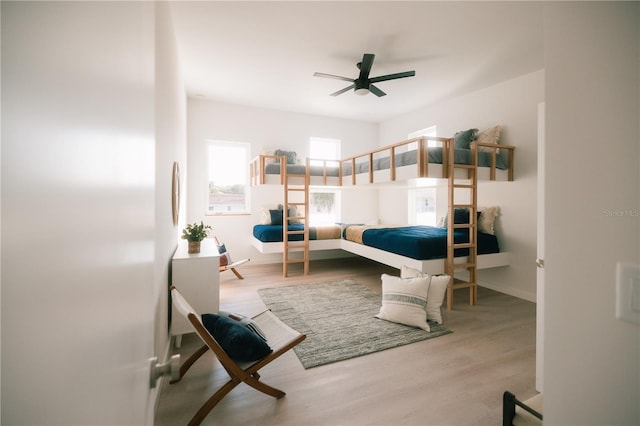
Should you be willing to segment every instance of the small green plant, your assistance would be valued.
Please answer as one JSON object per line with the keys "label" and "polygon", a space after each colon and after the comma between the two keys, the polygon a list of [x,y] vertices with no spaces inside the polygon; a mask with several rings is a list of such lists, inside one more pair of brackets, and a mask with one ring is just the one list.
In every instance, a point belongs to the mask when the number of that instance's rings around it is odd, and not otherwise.
{"label": "small green plant", "polygon": [[187,240],[191,242],[200,241],[204,240],[208,235],[212,227],[208,225],[204,225],[202,220],[200,224],[195,223],[187,225],[185,229],[183,229],[183,235],[180,237]]}

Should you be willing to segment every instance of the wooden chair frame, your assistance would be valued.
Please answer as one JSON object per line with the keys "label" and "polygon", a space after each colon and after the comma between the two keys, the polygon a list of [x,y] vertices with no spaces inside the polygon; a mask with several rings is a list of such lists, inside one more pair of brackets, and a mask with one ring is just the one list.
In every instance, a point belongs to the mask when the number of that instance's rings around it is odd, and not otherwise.
{"label": "wooden chair frame", "polygon": [[194,352],[181,366],[179,378],[171,383],[175,383],[181,380],[185,374],[196,361],[209,350],[213,352],[231,379],[215,392],[202,406],[190,421],[188,425],[199,425],[209,413],[230,391],[243,382],[257,390],[278,399],[285,397],[285,392],[266,384],[260,380],[259,370],[294,347],[305,339],[306,335],[299,333],[280,321],[272,312],[268,310],[254,317],[254,321],[261,327],[267,336],[267,342],[274,351],[259,361],[247,363],[238,363],[230,358],[211,334],[205,329],[200,316],[183,297],[175,286],[171,286],[172,303],[176,306],[178,312],[187,318],[198,335],[203,340],[204,345]]}
{"label": "wooden chair frame", "polygon": [[[238,279],[244,279],[243,275],[235,268],[241,265],[250,261],[251,259],[247,258],[241,260],[229,263],[225,265],[221,265],[219,268],[219,272],[223,272],[229,270],[231,270]],[[218,239],[215,235],[214,238],[218,247],[222,245]],[[228,250],[225,252],[228,253]]]}

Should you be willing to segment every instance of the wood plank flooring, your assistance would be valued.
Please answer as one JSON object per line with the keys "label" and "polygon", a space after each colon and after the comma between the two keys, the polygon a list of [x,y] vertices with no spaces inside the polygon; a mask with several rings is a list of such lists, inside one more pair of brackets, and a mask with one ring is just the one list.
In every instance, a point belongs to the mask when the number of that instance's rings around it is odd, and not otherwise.
{"label": "wood plank flooring", "polygon": [[[468,290],[456,290],[454,310],[444,312],[444,324],[454,332],[448,335],[336,363],[305,370],[292,350],[260,371],[262,380],[288,393],[278,401],[241,384],[222,400],[204,421],[204,425],[349,425],[501,425],[502,392],[509,389],[523,400],[535,395],[535,304],[480,287],[477,306],[468,306]],[[362,258],[311,261],[309,276],[303,276],[294,265],[288,278],[283,278],[281,264],[259,265],[247,264],[240,268],[245,280],[239,280],[230,272],[221,273],[221,309],[251,315],[257,314],[266,307],[256,292],[260,288],[291,285],[307,285],[318,282],[350,278],[381,292],[380,273],[398,275],[399,271]],[[155,426],[185,425],[207,398],[229,378],[210,353],[201,358],[180,382],[172,385],[163,382],[155,420]],[[183,337],[182,347],[172,353],[181,353],[183,360],[201,343],[193,333]]]}

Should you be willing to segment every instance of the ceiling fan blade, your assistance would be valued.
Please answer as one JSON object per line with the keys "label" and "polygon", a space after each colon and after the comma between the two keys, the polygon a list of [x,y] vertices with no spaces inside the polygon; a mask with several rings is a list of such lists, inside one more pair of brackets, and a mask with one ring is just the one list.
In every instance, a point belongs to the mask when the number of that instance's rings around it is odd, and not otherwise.
{"label": "ceiling fan blade", "polygon": [[335,75],[323,73],[316,72],[315,71],[314,76],[319,77],[329,78],[341,80],[345,81],[352,82],[355,80],[350,78]]}
{"label": "ceiling fan blade", "polygon": [[354,88],[355,86],[355,84],[353,84],[345,88],[331,94],[330,96],[337,96],[350,90]]}
{"label": "ceiling fan blade", "polygon": [[385,96],[387,94],[381,90],[377,87],[372,84],[370,84],[369,87],[369,91],[379,97]]}
{"label": "ceiling fan blade", "polygon": [[360,71],[359,79],[363,81],[367,79],[371,70],[374,61],[375,55],[373,54],[368,54],[364,53],[362,61],[359,65]]}
{"label": "ceiling fan blade", "polygon": [[389,80],[402,78],[415,76],[415,71],[406,71],[408,72],[404,72],[392,74],[376,77],[369,79],[370,83],[374,83]]}

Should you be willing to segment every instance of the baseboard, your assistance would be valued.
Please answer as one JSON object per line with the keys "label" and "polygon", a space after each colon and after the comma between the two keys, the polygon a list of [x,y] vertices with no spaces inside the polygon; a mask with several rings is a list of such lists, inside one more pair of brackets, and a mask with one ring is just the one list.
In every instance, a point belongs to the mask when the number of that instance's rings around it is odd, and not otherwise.
{"label": "baseboard", "polygon": [[[532,293],[497,284],[484,281],[478,279],[478,285],[482,287],[486,288],[505,294],[521,299],[531,302],[536,303],[537,297],[536,293]],[[458,273],[456,273],[456,277],[464,280],[468,279],[468,275],[465,271]]]}
{"label": "baseboard", "polygon": [[487,282],[481,281],[479,279],[478,285],[495,291],[515,297],[531,302],[536,303],[536,294],[509,287],[502,286]]}

